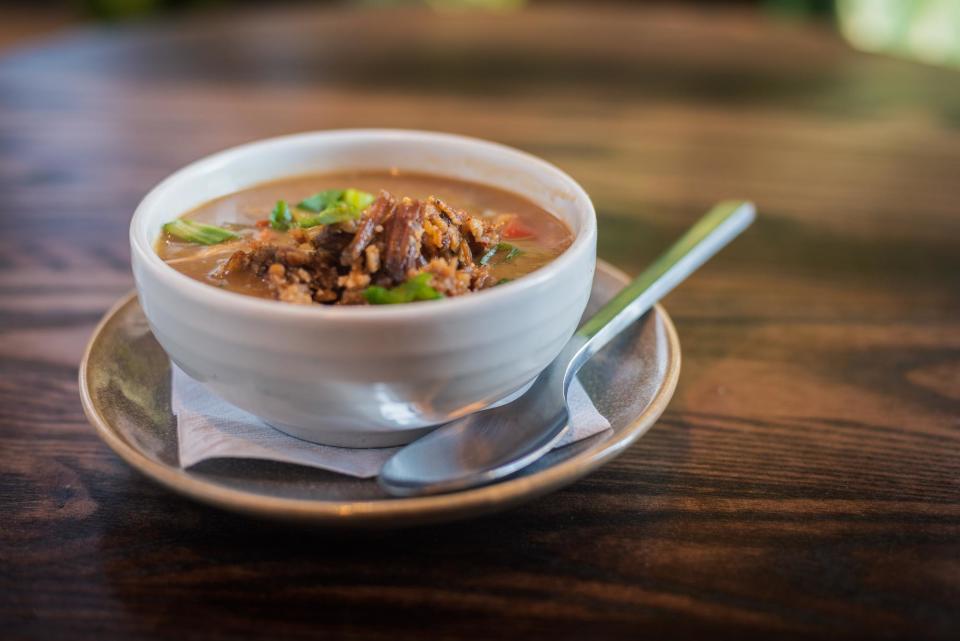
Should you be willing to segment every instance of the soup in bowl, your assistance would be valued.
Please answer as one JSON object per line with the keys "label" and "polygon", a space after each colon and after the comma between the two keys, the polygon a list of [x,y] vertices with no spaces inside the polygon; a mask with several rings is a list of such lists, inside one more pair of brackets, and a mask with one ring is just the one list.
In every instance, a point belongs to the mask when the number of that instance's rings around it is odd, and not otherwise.
{"label": "soup in bowl", "polygon": [[588,299],[595,265],[596,224],[592,203],[576,182],[557,168],[530,155],[496,144],[453,135],[395,130],[347,130],[294,135],[241,146],[198,161],[163,181],[140,204],[131,223],[132,263],[140,301],[152,331],[174,363],[219,396],[281,430],[310,441],[341,446],[390,446],[410,441],[434,425],[516,397],[559,352],[574,331]]}
{"label": "soup in bowl", "polygon": [[393,169],[386,171],[348,172],[291,178],[251,187],[216,199],[164,225],[156,251],[173,268],[194,279],[233,292],[302,305],[381,305],[429,301],[467,294],[510,282],[552,261],[570,245],[573,236],[564,223],[526,198],[485,185],[434,175],[408,173]]}

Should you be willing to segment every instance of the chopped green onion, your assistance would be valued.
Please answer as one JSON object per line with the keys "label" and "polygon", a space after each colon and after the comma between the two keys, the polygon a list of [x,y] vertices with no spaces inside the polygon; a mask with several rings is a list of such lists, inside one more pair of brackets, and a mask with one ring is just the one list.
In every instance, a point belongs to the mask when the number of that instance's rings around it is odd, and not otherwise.
{"label": "chopped green onion", "polygon": [[278,200],[269,217],[270,225],[273,229],[285,232],[293,221],[292,213],[288,205],[285,200]]}
{"label": "chopped green onion", "polygon": [[341,200],[354,210],[361,213],[374,201],[374,195],[367,192],[360,191],[352,188],[348,188],[343,193]]}
{"label": "chopped green onion", "polygon": [[321,225],[326,225],[359,219],[363,211],[373,202],[374,198],[373,194],[350,188],[345,190],[332,189],[317,193],[299,203],[296,208],[315,214],[292,214],[298,226],[306,228]]}
{"label": "chopped green onion", "polygon": [[429,285],[434,275],[427,273],[421,273],[395,287],[389,289],[378,286],[371,286],[366,288],[363,294],[368,303],[375,305],[407,303],[416,301],[435,300],[444,296]]}
{"label": "chopped green onion", "polygon": [[509,243],[504,242],[500,242],[482,255],[478,262],[482,265],[487,265],[497,253],[505,252],[505,254],[499,261],[499,263],[505,263],[510,261],[517,256],[523,253],[523,250]]}
{"label": "chopped green onion", "polygon": [[324,210],[320,213],[312,215],[301,215],[296,218],[297,225],[302,228],[307,228],[319,225],[328,225],[343,222],[354,219],[359,218],[359,213],[352,209],[345,203],[340,203]]}
{"label": "chopped green onion", "polygon": [[344,190],[334,189],[329,189],[310,196],[299,203],[297,207],[304,210],[319,213],[340,202],[344,194]]}
{"label": "chopped green onion", "polygon": [[498,286],[512,281],[514,279],[508,278],[502,278],[496,282],[494,286]]}
{"label": "chopped green onion", "polygon": [[497,251],[497,246],[494,246],[482,255],[478,261],[479,265],[487,265],[496,253]]}
{"label": "chopped green onion", "polygon": [[238,238],[237,234],[223,228],[186,219],[178,218],[164,225],[163,230],[168,234],[184,241],[207,245],[217,244],[226,240]]}

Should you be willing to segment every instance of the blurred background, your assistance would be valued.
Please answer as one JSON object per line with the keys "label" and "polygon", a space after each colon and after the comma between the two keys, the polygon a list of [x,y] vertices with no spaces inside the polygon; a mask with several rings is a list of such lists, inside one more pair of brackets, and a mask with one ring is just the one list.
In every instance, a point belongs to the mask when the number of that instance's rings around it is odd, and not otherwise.
{"label": "blurred background", "polygon": [[[369,8],[403,5],[424,5],[439,11],[477,10],[502,12],[521,11],[530,5],[624,5],[635,4],[740,5],[756,8],[775,20],[818,21],[834,26],[850,45],[861,50],[890,55],[926,63],[960,68],[960,0],[714,0],[708,1],[682,0],[651,2],[620,0],[450,0],[302,0],[284,4],[352,5]],[[191,13],[242,10],[258,5],[277,5],[267,0],[6,0],[0,3],[0,48],[16,45],[67,26],[87,21],[112,22],[145,20]]]}

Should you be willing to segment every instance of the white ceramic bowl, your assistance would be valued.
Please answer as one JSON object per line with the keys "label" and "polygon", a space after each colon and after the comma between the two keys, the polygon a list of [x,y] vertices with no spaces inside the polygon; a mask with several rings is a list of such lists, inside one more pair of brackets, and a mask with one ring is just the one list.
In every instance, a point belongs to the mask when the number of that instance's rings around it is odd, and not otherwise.
{"label": "white ceramic bowl", "polygon": [[[588,299],[595,265],[596,225],[594,208],[584,190],[564,172],[538,158],[498,144],[448,134],[392,130],[339,130],[286,136],[240,146],[197,161],[164,180],[145,197],[134,214],[130,230],[133,271],[142,307],[157,339],[176,364],[219,396],[282,430],[313,442],[345,446],[386,446],[409,442],[436,421],[424,420],[424,414],[473,412],[518,393],[556,356],[574,331]],[[481,182],[522,195],[566,221],[576,238],[560,257],[531,274],[489,290],[435,302],[379,307],[303,307],[226,292],[186,277],[164,263],[153,249],[163,223],[213,198],[282,177],[354,169],[384,169],[391,167]]]}

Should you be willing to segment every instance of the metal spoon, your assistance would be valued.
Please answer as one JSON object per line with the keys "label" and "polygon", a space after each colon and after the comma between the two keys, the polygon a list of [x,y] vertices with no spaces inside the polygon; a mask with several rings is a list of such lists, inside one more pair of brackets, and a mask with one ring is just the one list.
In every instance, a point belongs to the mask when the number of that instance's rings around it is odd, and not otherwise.
{"label": "metal spoon", "polygon": [[577,330],[563,350],[539,376],[528,392],[509,404],[455,420],[405,447],[388,460],[381,470],[378,481],[391,495],[406,496],[449,492],[489,483],[531,464],[548,451],[567,429],[568,413],[566,397],[570,383],[582,365],[618,334],[648,311],[653,305],[749,226],[755,218],[754,205],[748,202],[730,201],[716,205],[648,268],[638,276]]}

